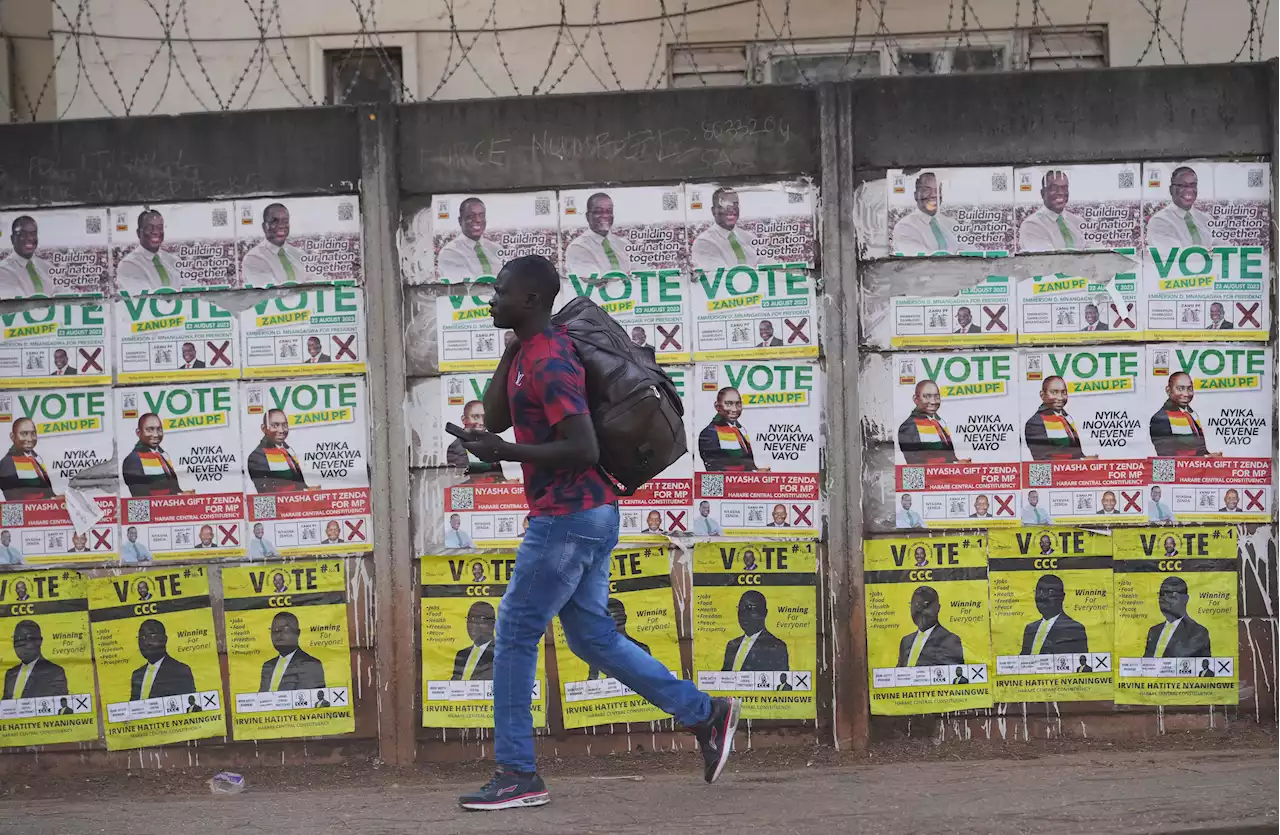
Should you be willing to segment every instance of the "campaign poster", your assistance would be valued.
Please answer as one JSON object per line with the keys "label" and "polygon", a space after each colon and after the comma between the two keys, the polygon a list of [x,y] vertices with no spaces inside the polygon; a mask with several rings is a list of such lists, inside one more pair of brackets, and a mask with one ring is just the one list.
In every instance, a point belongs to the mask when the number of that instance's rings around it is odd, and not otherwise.
{"label": "campaign poster", "polygon": [[441,372],[476,371],[493,371],[507,348],[516,338],[513,331],[496,329],[490,311],[489,302],[492,295],[491,288],[474,288],[469,295],[450,294],[436,297],[438,362]]}
{"label": "campaign poster", "polygon": [[0,211],[0,299],[75,296],[101,296],[109,294],[112,288],[106,212],[99,208],[51,209]]}
{"label": "campaign poster", "polygon": [[364,295],[359,287],[337,285],[300,288],[290,295],[264,300],[240,313],[243,376],[256,378],[364,373],[367,369],[367,355]]}
{"label": "campaign poster", "polygon": [[756,185],[726,186],[713,183],[685,184],[686,230],[689,243],[691,273],[695,281],[702,276],[712,279],[737,267],[747,267],[751,272],[772,270],[777,273],[789,267],[796,270],[814,266],[816,251],[815,213],[816,192],[811,184],[801,182]]}
{"label": "campaign poster", "polygon": [[[1148,345],[1147,426],[1153,448],[1151,521],[1269,523],[1275,511],[1273,484],[1273,435],[1275,431],[1274,376],[1272,352],[1264,346],[1205,343]],[[1157,508],[1155,490],[1163,487]]]}
{"label": "campaign poster", "polygon": [[815,363],[779,361],[704,363],[696,365],[698,389],[693,395],[694,467],[694,517],[692,533],[703,536],[808,538],[820,535],[819,475],[822,416],[821,371]]}
{"label": "campaign poster", "polygon": [[365,380],[359,376],[241,383],[241,450],[245,463],[250,557],[308,556],[369,551],[372,546],[368,443],[368,397]]}
{"label": "campaign poster", "polygon": [[1114,701],[1118,704],[1178,705],[1237,704],[1239,699],[1238,658],[1238,552],[1235,526],[1170,529],[1144,528],[1115,530],[1115,654],[1118,659]]}
{"label": "campaign poster", "polygon": [[627,277],[610,277],[599,282],[572,274],[563,282],[560,294],[556,301],[557,309],[577,297],[587,297],[601,307],[619,324],[635,346],[653,350],[657,361],[662,364],[688,363],[692,355],[693,342],[689,332],[689,284],[678,268],[662,270],[636,270]]}
{"label": "campaign poster", "polygon": [[90,642],[86,579],[78,572],[66,570],[10,574],[0,577],[0,667],[4,672],[3,694],[0,698],[0,747],[33,746],[97,740],[98,733],[93,666]]}
{"label": "campaign poster", "polygon": [[116,207],[108,210],[111,226],[111,245],[116,285],[123,297],[136,297],[149,293],[189,290],[232,289],[240,286],[233,204],[230,200],[201,203]]}
{"label": "campaign poster", "polygon": [[0,393],[0,431],[8,435],[9,447],[0,460],[0,563],[8,565],[75,562],[101,562],[117,558],[117,495],[97,486],[71,490],[72,479],[96,468],[104,468],[114,460],[114,428],[109,387],[81,389],[41,389]]}
{"label": "campaign poster", "polygon": [[[681,678],[681,658],[670,578],[669,549],[662,547],[638,547],[634,549],[618,549],[613,552],[610,573],[610,592],[606,606],[621,641],[628,642],[666,667],[675,678]],[[601,669],[573,654],[558,616],[552,623],[564,726],[568,729],[615,723],[648,722],[669,719],[668,715]]]}
{"label": "campaign poster", "polygon": [[110,318],[106,304],[99,302],[84,304],[64,303],[26,310],[0,313],[0,322],[3,326],[3,338],[0,342],[0,388],[64,387],[70,382],[79,385],[110,385],[112,381]]}
{"label": "campaign poster", "polygon": [[[696,533],[695,518],[709,518],[700,516],[691,518],[693,502],[694,445],[690,437],[688,444],[689,451],[656,477],[645,483],[634,495],[620,498],[620,540],[625,543],[665,543],[669,536]],[[684,418],[686,433],[690,431],[693,418],[689,394],[693,369],[687,366],[665,368],[685,407]]]}
{"label": "campaign poster", "polygon": [[1014,252],[1015,231],[1012,167],[991,168],[949,168],[912,170],[892,169],[888,171],[887,227],[890,231],[890,255],[902,257],[960,255],[984,257],[1003,257]]}
{"label": "campaign poster", "polygon": [[[420,558],[421,614],[422,726],[436,728],[493,728],[493,670],[495,627],[499,605],[515,565],[515,553],[489,553],[482,555],[456,556],[427,555]],[[545,691],[548,684],[541,641],[532,692],[532,713],[535,729],[546,725]]]}
{"label": "campaign poster", "polygon": [[896,355],[897,376],[893,392],[893,419],[897,427],[895,438],[895,526],[899,528],[1017,526],[1019,517],[1019,427],[1017,423],[1016,356],[1012,351],[956,352]]}
{"label": "campaign poster", "polygon": [[1111,700],[1114,684],[1112,625],[1113,611],[1112,536],[1102,532],[1065,528],[994,529],[989,535],[989,571],[992,653],[995,657],[994,694],[995,702],[1035,702]]}
{"label": "campaign poster", "polygon": [[1017,187],[1014,197],[1018,253],[1109,251],[1136,254],[1141,243],[1142,229],[1141,217],[1142,195],[1140,184],[1140,166],[1137,162],[1101,165],[1044,166],[1015,169]]}
{"label": "campaign poster", "polygon": [[349,733],[354,730],[347,604],[346,574],[342,560],[327,562],[300,562],[272,567],[239,566],[222,568],[227,656],[231,693],[232,735],[237,740],[324,736]]}
{"label": "campaign poster", "polygon": [[238,221],[236,236],[242,286],[249,288],[265,288],[297,283],[363,284],[361,225],[358,196],[353,195],[282,198],[264,198],[236,201],[235,208]]}
{"label": "campaign poster", "polygon": [[[445,487],[446,514],[443,528],[429,541],[451,548],[490,547],[490,543],[501,541],[510,545],[519,541],[515,533],[527,513],[522,484],[523,472],[518,462],[482,462],[464,448],[461,440],[442,431],[443,459],[455,476],[453,484]],[[441,379],[444,395],[441,400],[440,427],[450,422],[467,430],[485,430],[484,396],[493,374],[487,372],[477,373],[444,375]],[[514,442],[514,429],[508,429],[500,435],[505,441]],[[501,520],[495,518],[495,511],[501,510]]]}
{"label": "campaign poster", "polygon": [[819,355],[815,280],[802,261],[775,265],[717,267],[713,270],[694,269],[692,297],[695,360],[714,360],[724,358],[754,359],[815,358]]}
{"label": "campaign poster", "polygon": [[1013,283],[1008,276],[986,276],[975,286],[962,289],[958,294],[951,296],[918,296],[896,295],[891,299],[892,346],[896,348],[923,347],[944,347],[958,345],[990,346],[1013,345],[1016,339],[1014,329],[1016,325]]}
{"label": "campaign poster", "polygon": [[874,715],[911,715],[992,707],[986,538],[980,535],[865,540],[865,586],[871,710]]}
{"label": "campaign poster", "polygon": [[1021,352],[1018,390],[1023,492],[1021,519],[1027,525],[1106,523],[1145,523],[1148,519],[1151,442],[1146,427],[1150,399],[1146,393],[1145,347],[1120,345],[1106,347],[1084,346],[1054,350],[1032,349]]}
{"label": "campaign poster", "polygon": [[1144,211],[1146,253],[1143,265],[1143,282],[1147,300],[1147,339],[1156,340],[1266,341],[1270,331],[1271,217],[1271,177],[1268,163],[1187,162],[1144,164]]}
{"label": "campaign poster", "polygon": [[466,283],[491,283],[506,262],[525,255],[542,255],[558,267],[561,261],[556,193],[551,191],[473,195],[459,193],[434,196],[433,239],[435,262],[434,281],[447,284]]}
{"label": "campaign poster", "polygon": [[816,559],[814,542],[758,542],[698,542],[694,548],[693,585],[693,627],[695,680],[699,689],[718,696],[734,696],[742,700],[744,719],[816,719],[815,687],[817,627]]}
{"label": "campaign poster", "polygon": [[121,550],[128,562],[230,558],[245,556],[243,463],[237,383],[232,382],[115,388],[117,458],[120,469]]}
{"label": "campaign poster", "polygon": [[107,750],[123,750],[227,735],[221,688],[221,674],[206,569],[202,566],[168,568],[89,579],[89,610],[100,706],[106,729]]}
{"label": "campaign poster", "polygon": [[1096,277],[1061,273],[1033,276],[1017,282],[1018,322],[1018,342],[1024,345],[1084,343],[1091,344],[1107,341],[1134,341],[1143,339],[1144,327],[1139,309],[1143,300],[1140,291],[1139,273],[1135,271]]}
{"label": "campaign poster", "polygon": [[568,279],[588,283],[646,277],[678,276],[688,258],[682,186],[667,186],[566,190],[559,192],[559,234],[564,255],[562,272]]}
{"label": "campaign poster", "polygon": [[199,294],[169,293],[124,298],[114,303],[118,365],[117,379],[120,384],[184,381],[232,380],[240,377],[238,316]]}

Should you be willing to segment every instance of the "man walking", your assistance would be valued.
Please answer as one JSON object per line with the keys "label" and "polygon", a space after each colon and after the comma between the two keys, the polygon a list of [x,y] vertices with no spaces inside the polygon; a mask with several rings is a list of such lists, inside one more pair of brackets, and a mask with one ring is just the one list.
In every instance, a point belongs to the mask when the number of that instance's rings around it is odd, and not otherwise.
{"label": "man walking", "polygon": [[[530,523],[518,549],[515,567],[498,610],[493,671],[496,775],[480,789],[459,798],[464,809],[489,810],[542,805],[550,801],[548,791],[536,771],[531,704],[537,658],[547,624],[558,614],[571,651],[593,668],[620,682],[672,715],[695,734],[704,755],[706,782],[717,779],[730,753],[742,705],[736,698],[712,698],[689,682],[673,677],[664,665],[619,634],[607,608],[611,552],[619,538],[619,515],[616,492],[596,467],[600,450],[587,404],[585,371],[565,330],[551,327],[551,308],[560,286],[556,269],[546,258],[530,255],[512,260],[498,272],[490,305],[495,327],[514,330],[518,338],[506,351],[485,394],[486,432],[473,431],[466,450],[484,462],[517,461],[522,465]],[[505,442],[498,434],[513,425],[516,443]]]}

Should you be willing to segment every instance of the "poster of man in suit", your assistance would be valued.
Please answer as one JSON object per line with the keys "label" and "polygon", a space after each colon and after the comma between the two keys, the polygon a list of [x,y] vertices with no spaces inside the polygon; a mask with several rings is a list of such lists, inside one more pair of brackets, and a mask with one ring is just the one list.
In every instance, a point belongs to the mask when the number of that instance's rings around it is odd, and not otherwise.
{"label": "poster of man in suit", "polygon": [[115,349],[121,383],[148,384],[183,381],[233,380],[240,377],[239,319],[236,313],[222,307],[201,293],[166,293],[126,298],[114,305]]}
{"label": "poster of man in suit", "polygon": [[[910,171],[891,169],[887,172],[886,227],[889,231],[889,256],[911,257],[971,254],[992,257],[1012,254],[1015,236],[1012,168],[938,168]],[[883,252],[872,250],[872,257],[883,257]]]}
{"label": "poster of man in suit", "polygon": [[4,339],[0,343],[0,386],[7,388],[41,387],[66,385],[87,386],[107,385],[112,382],[110,322],[110,306],[99,301],[85,300],[81,302],[66,302],[5,313]]}
{"label": "poster of man in suit", "polygon": [[234,289],[240,286],[235,240],[234,209],[232,201],[212,201],[190,204],[155,204],[147,206],[117,206],[108,210],[116,284],[122,296],[137,298],[147,294],[179,292],[185,290]]}
{"label": "poster of man in suit", "polygon": [[363,284],[359,199],[354,194],[281,199],[267,198],[237,201],[235,207],[237,229],[236,238],[243,287],[258,288],[318,282]]}
{"label": "poster of man in suit", "polygon": [[239,324],[242,335],[244,376],[248,378],[283,377],[305,377],[344,373],[363,373],[367,366],[367,344],[363,291],[360,287],[343,285],[310,285],[296,288],[288,295],[263,300],[239,313]]}
{"label": "poster of man in suit", "polygon": [[0,299],[70,296],[99,296],[108,294],[112,288],[106,212],[100,208],[74,208],[70,209],[19,210],[0,213]]}

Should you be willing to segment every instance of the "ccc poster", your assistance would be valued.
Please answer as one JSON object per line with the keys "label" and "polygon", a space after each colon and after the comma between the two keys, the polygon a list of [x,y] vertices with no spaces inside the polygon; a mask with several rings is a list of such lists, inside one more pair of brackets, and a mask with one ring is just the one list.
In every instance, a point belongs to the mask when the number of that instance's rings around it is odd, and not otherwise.
{"label": "ccc poster", "polygon": [[89,581],[89,606],[101,710],[106,723],[106,744],[111,751],[226,735],[226,725],[221,693],[221,675],[205,567],[197,566],[183,569],[157,570],[96,578]]}
{"label": "ccc poster", "polygon": [[[670,565],[667,548],[614,550],[610,569],[610,591],[607,607],[618,635],[661,663],[677,678],[681,678],[681,663],[670,578]],[[553,624],[564,727],[573,728],[620,722],[645,722],[666,719],[665,713],[600,669],[573,654],[558,616]]]}
{"label": "ccc poster", "polygon": [[98,736],[85,581],[81,574],[69,570],[12,574],[0,578],[0,668],[3,672],[3,694],[0,700],[0,746],[30,746],[96,740]]}
{"label": "ccc poster", "polygon": [[229,567],[222,570],[227,651],[232,701],[232,730],[236,740],[269,739],[349,733],[354,730],[344,564],[340,559],[329,562],[306,562],[270,567]]}
{"label": "ccc poster", "polygon": [[867,634],[872,714],[882,715],[907,715],[989,707],[992,703],[989,669],[990,641],[988,599],[986,539],[979,535],[865,541]]}
{"label": "ccc poster", "polygon": [[812,719],[816,717],[815,689],[816,653],[816,560],[813,542],[766,542],[696,543],[694,550],[694,664],[697,687],[714,695],[733,695],[742,699],[745,719]]}
{"label": "ccc poster", "polygon": [[[459,728],[493,728],[493,667],[495,626],[498,606],[515,565],[515,553],[492,553],[459,557],[428,555],[421,558],[422,727]],[[532,713],[535,728],[546,726],[545,694],[546,683],[545,660],[540,651],[532,691]]]}

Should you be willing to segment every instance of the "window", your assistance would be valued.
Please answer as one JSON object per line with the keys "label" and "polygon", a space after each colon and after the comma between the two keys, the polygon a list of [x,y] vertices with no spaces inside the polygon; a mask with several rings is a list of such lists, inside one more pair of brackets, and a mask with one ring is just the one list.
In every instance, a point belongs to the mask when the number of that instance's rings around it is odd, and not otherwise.
{"label": "window", "polygon": [[747,83],[747,70],[746,47],[740,43],[735,45],[709,45],[673,46],[669,54],[669,86],[674,88],[712,86],[739,86]]}
{"label": "window", "polygon": [[324,50],[325,74],[325,103],[330,104],[368,104],[402,101],[403,61],[401,51],[398,47],[387,48]]}

